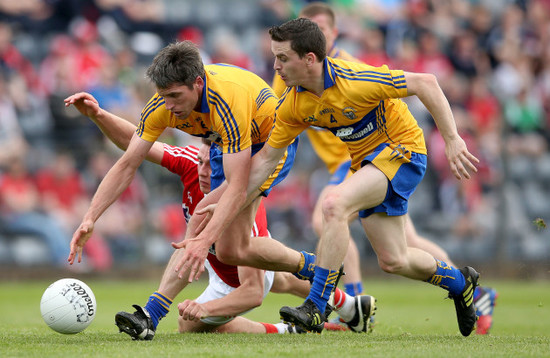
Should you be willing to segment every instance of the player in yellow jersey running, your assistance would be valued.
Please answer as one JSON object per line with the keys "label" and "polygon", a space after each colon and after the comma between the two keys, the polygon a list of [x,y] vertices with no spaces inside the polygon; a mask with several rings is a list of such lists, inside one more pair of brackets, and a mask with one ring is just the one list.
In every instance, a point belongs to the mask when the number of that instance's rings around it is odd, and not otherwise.
{"label": "player in yellow jersey running", "polygon": [[[330,132],[321,128],[310,127],[305,131],[316,154],[324,162],[331,177],[327,185],[321,192],[315,206],[312,216],[312,226],[316,234],[320,236],[322,225],[321,202],[331,186],[340,184],[348,174],[351,161],[346,145],[340,141]],[[312,2],[300,10],[299,17],[309,18],[319,26],[326,38],[327,56],[357,62],[361,62],[344,50],[337,47],[335,43],[338,33],[335,22],[335,15],[330,5],[322,2]],[[350,237],[348,250],[344,261],[346,274],[342,279],[345,285],[345,292],[353,296],[363,294],[360,265],[360,256],[354,240]],[[272,86],[276,95],[280,97],[287,87],[279,75],[275,73]]]}
{"label": "player in yellow jersey running", "polygon": [[346,143],[352,159],[351,168],[353,174],[329,192],[322,202],[323,228],[318,247],[314,279],[310,293],[304,304],[298,307],[283,307],[280,312],[283,318],[308,330],[322,331],[326,304],[348,247],[349,233],[348,220],[351,215],[358,212],[365,232],[378,257],[379,265],[384,271],[413,279],[426,281],[446,289],[454,300],[460,332],[466,337],[472,332],[476,321],[473,296],[479,275],[472,267],[458,269],[436,259],[426,251],[406,246],[405,227],[408,199],[424,175],[427,162],[427,153],[422,131],[401,97],[416,95],[431,113],[446,143],[446,154],[453,174],[459,179],[468,179],[478,160],[467,149],[465,143],[458,134],[450,106],[433,75],[390,70],[386,66],[376,67],[326,57],[326,39],[318,26],[311,20],[301,18],[270,28],[272,52],[275,56],[274,68],[288,87],[280,98],[275,117],[275,123],[267,143],[252,161],[248,187],[249,199],[273,170],[286,149],[302,131],[311,126],[327,129]]}
{"label": "player in yellow jersey running", "polygon": [[[341,183],[349,173],[351,161],[346,144],[338,139],[333,133],[325,129],[314,127],[308,127],[305,131],[314,151],[325,164],[331,177],[326,187],[321,191],[312,216],[312,225],[316,234],[320,235],[322,228],[322,220],[321,203],[329,191],[335,186]],[[324,35],[326,40],[327,57],[356,62],[361,62],[346,51],[337,47],[336,42],[338,35],[338,30],[336,26],[336,16],[331,6],[323,2],[311,2],[301,9],[299,17],[308,18],[317,24]],[[344,260],[346,274],[342,280],[345,285],[345,291],[352,296],[362,294],[363,290],[362,279],[360,267],[360,256],[356,245],[352,237],[350,237],[348,250]],[[478,286],[475,291],[474,299],[476,303],[476,313],[479,318],[476,329],[477,334],[488,334],[492,324],[492,315],[497,294],[493,288]],[[408,246],[422,249],[431,254],[436,258],[454,266],[445,250],[435,243],[421,236],[417,232],[409,215],[405,214],[406,218],[405,225],[405,234]],[[276,95],[280,97],[286,89],[286,85],[279,75],[275,74],[272,86]],[[358,216],[354,214],[353,219]]]}

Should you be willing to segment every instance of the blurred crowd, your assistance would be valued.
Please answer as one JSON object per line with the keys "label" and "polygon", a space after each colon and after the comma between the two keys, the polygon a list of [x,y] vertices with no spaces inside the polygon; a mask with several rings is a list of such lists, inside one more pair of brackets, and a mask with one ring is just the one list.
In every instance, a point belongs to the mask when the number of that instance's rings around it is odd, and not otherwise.
{"label": "blurred crowd", "polygon": [[[295,17],[305,0],[17,0],[0,0],[0,264],[33,265],[65,265],[72,233],[76,229],[99,182],[122,152],[106,141],[95,125],[73,108],[65,108],[63,99],[74,92],[89,91],[102,107],[137,124],[141,110],[154,91],[143,75],[156,52],[172,41],[190,39],[200,47],[206,63],[230,63],[254,71],[271,84],[273,70],[267,28]],[[423,104],[411,99],[406,100],[425,133],[429,154],[428,174],[410,202],[410,213],[420,233],[444,246],[453,257],[486,260],[542,260],[550,258],[548,232],[533,222],[550,218],[550,0],[342,0],[330,2],[338,14],[339,46],[368,64],[435,74],[451,104],[457,124],[470,149],[481,161],[478,174],[471,180],[459,182],[452,177],[444,153],[444,144]],[[145,164],[129,189],[123,195],[99,222],[85,252],[85,268],[101,271],[116,265],[134,264],[145,261],[163,263],[171,252],[169,241],[180,241],[186,228],[181,214],[179,181],[161,168]],[[316,239],[309,223],[313,203],[329,175],[303,137],[293,174],[267,199],[271,234],[292,247],[313,249]],[[189,136],[167,130],[161,140],[178,145],[190,144]],[[367,240],[358,243],[364,256],[369,255]]]}

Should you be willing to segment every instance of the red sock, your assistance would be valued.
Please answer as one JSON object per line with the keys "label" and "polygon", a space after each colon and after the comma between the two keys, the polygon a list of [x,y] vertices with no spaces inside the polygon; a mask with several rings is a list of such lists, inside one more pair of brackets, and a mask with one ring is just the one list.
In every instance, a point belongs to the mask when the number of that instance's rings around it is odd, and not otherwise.
{"label": "red sock", "polygon": [[341,308],[344,303],[346,297],[344,293],[341,289],[337,288],[336,287],[334,294],[334,307],[337,309]]}
{"label": "red sock", "polygon": [[271,334],[275,333],[276,334],[278,333],[278,329],[277,328],[274,324],[265,323],[259,322],[264,326],[266,330],[266,334]]}

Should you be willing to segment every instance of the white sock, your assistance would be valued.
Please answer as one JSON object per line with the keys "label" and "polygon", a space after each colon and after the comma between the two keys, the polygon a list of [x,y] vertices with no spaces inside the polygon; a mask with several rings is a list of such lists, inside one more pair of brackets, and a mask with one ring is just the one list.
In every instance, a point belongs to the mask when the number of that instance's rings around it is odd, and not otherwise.
{"label": "white sock", "polygon": [[344,321],[348,322],[352,320],[356,312],[355,303],[355,297],[351,296],[343,291],[344,297],[344,302],[336,302],[335,304],[340,307],[334,306],[334,311],[338,313],[338,314]]}
{"label": "white sock", "polygon": [[276,326],[277,329],[279,334],[282,334],[289,333],[288,330],[288,324],[281,322],[282,323],[277,323],[273,325]]}

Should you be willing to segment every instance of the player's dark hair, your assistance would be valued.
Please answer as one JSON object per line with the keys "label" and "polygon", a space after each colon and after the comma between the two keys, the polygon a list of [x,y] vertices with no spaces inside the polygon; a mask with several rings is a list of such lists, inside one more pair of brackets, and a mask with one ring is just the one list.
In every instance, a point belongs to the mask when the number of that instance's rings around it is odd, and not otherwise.
{"label": "player's dark hair", "polygon": [[159,51],[146,71],[146,77],[150,79],[158,89],[165,89],[175,84],[185,85],[192,89],[193,84],[197,77],[205,77],[204,65],[198,49],[195,44],[187,40],[181,42],[177,42],[170,44]]}
{"label": "player's dark hair", "polygon": [[284,23],[279,26],[274,26],[269,29],[269,33],[273,41],[281,42],[290,41],[291,49],[297,53],[300,58],[304,57],[308,53],[313,52],[319,61],[323,61],[326,56],[326,40],[324,35],[315,22],[305,18],[298,18]]}
{"label": "player's dark hair", "polygon": [[307,5],[302,8],[300,12],[299,17],[303,17],[311,19],[312,17],[320,15],[326,15],[330,20],[330,26],[333,27],[335,26],[336,18],[334,11],[328,3],[321,2],[315,1],[317,2],[311,2]]}

